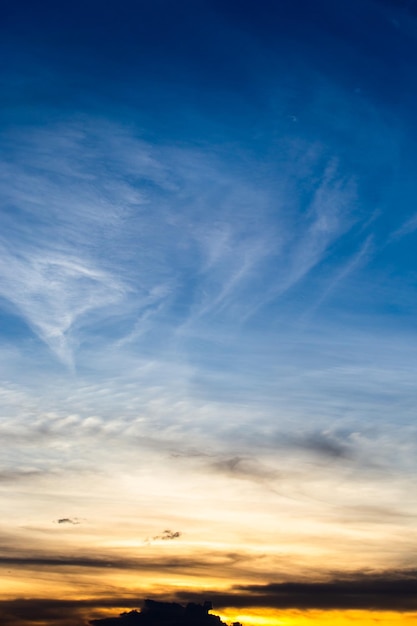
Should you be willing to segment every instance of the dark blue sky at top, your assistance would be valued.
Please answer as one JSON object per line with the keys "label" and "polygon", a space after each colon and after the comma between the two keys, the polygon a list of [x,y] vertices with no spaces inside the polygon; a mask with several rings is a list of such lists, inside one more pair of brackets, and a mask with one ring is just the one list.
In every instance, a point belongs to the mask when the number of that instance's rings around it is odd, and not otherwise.
{"label": "dark blue sky at top", "polygon": [[51,2],[7,2],[3,4],[2,32],[3,66],[6,73],[19,75],[28,82],[25,92],[19,92],[19,80],[15,86],[16,92],[3,94],[15,106],[22,97],[26,109],[35,108],[40,99],[50,100],[51,106],[86,106],[97,98],[104,97],[108,106],[125,105],[151,111],[164,117],[183,107],[195,108],[215,119],[260,128],[274,87],[284,88],[295,111],[307,107],[319,73],[347,90],[362,92],[376,103],[411,116],[416,93],[415,81],[410,79],[416,56],[415,40],[404,26],[413,13],[404,3],[344,2],[289,0],[250,2],[199,0],[174,2],[156,0],[152,2],[76,2],[63,4]]}
{"label": "dark blue sky at top", "polygon": [[[51,2],[3,2],[1,34],[3,99],[1,115],[6,124],[58,119],[80,111],[136,123],[152,141],[190,141],[220,144],[236,141],[245,149],[276,159],[282,137],[293,132],[292,121],[297,118],[299,134],[307,141],[327,142],[350,167],[367,167],[376,153],[382,154],[380,123],[398,127],[410,137],[416,132],[415,111],[417,82],[412,79],[417,56],[412,2],[359,2],[286,0],[251,2],[232,0],[215,0],[92,2],[59,3]],[[345,100],[317,103],[317,94],[325,82],[340,91]],[[385,160],[374,164],[376,176],[386,179],[396,167]],[[401,145],[405,159],[413,145]],[[385,149],[390,152],[389,137],[385,137]],[[379,191],[371,184],[375,199]]]}
{"label": "dark blue sky at top", "polygon": [[[417,82],[414,77],[417,58],[415,3],[362,0],[346,2],[293,0],[257,1],[215,0],[87,2],[48,2],[3,2],[1,40],[2,122],[5,129],[45,124],[84,115],[130,124],[137,134],[154,144],[195,145],[226,157],[231,171],[249,172],[254,179],[273,181],[277,171],[286,167],[294,149],[298,157],[304,146],[320,143],[324,155],[317,171],[291,172],[302,204],[307,205],[326,161],[336,155],[342,171],[355,177],[359,190],[356,210],[361,216],[352,228],[350,238],[339,243],[337,253],[342,259],[351,255],[369,218],[373,223],[374,246],[385,251],[369,261],[375,283],[399,274],[411,281],[415,254],[411,241],[387,244],[390,234],[415,213],[414,149],[417,136],[415,117]],[[373,310],[372,296],[362,290],[362,305]],[[190,272],[188,284],[191,295],[195,279]],[[302,147],[292,148],[295,135]],[[186,307],[186,293],[177,306]],[[381,296],[376,306],[381,310]]]}
{"label": "dark blue sky at top", "polygon": [[[373,112],[388,124],[404,123],[409,133],[415,132],[414,112],[417,84],[412,78],[416,57],[415,39],[404,26],[411,15],[410,9],[399,3],[395,9],[384,3],[287,0],[251,2],[200,0],[173,2],[157,0],[150,2],[77,2],[65,4],[50,2],[29,3],[13,2],[4,4],[2,26],[3,85],[4,115],[7,121],[59,118],[75,111],[86,111],[136,122],[155,141],[168,139],[217,142],[238,141],[249,150],[274,150],[274,139],[283,135],[296,117],[306,140],[337,142],[338,153],[354,160],[371,159],[380,139],[363,101],[375,108]],[[345,107],[324,103],[321,114],[314,105],[319,83],[324,80],[346,93]]]}

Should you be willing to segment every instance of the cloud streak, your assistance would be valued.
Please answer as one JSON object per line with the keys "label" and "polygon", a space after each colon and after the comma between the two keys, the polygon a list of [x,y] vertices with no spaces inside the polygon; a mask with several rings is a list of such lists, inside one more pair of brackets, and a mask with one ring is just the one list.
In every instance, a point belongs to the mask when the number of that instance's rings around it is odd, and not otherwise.
{"label": "cloud streak", "polygon": [[[306,610],[315,609],[330,610],[334,609],[353,610],[413,612],[417,610],[416,594],[417,576],[414,570],[389,571],[378,574],[364,573],[345,574],[339,579],[335,577],[319,582],[294,582],[272,583],[264,585],[239,585],[225,593],[212,591],[205,592],[218,608],[233,607],[237,608],[248,607],[258,607],[280,609],[293,609]],[[190,597],[194,600],[201,598],[201,594],[192,593]],[[180,600],[185,597],[186,593],[181,592],[175,596]]]}

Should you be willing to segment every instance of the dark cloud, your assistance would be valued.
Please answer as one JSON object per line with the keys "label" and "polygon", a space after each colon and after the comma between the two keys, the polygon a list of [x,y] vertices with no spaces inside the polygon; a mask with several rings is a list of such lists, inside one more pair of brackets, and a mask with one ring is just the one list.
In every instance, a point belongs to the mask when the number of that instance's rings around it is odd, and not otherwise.
{"label": "dark cloud", "polygon": [[218,616],[208,613],[212,608],[211,602],[204,602],[203,604],[189,603],[184,606],[178,603],[149,600],[145,600],[144,606],[140,612],[134,610],[129,612],[123,613],[117,618],[94,619],[89,622],[92,626],[109,626],[113,625],[118,626],[128,625],[159,626],[163,623],[172,626],[226,626]]}
{"label": "dark cloud", "polygon": [[334,459],[350,459],[353,455],[352,446],[345,441],[339,439],[335,435],[323,432],[318,432],[306,436],[303,440],[299,440],[299,445],[307,450],[311,451],[321,456]]}
{"label": "dark cloud", "polygon": [[275,478],[277,477],[277,472],[266,467],[259,462],[256,458],[243,456],[235,456],[233,457],[228,457],[217,460],[212,463],[211,467],[217,471],[238,478],[246,480],[253,480],[257,482]]}
{"label": "dark cloud", "polygon": [[173,531],[169,529],[165,529],[162,534],[153,537],[153,540],[172,540],[180,537],[182,533],[178,531]]}
{"label": "dark cloud", "polygon": [[82,616],[85,610],[93,610],[96,603],[75,601],[39,599],[17,599],[15,600],[6,600],[0,601],[0,608],[1,622],[2,626],[34,626],[41,623],[50,626],[77,626],[86,623]]}
{"label": "dark cloud", "polygon": [[40,556],[34,555],[32,556],[0,556],[0,566],[12,566],[25,568],[42,567],[61,567],[94,568],[111,567],[117,569],[133,569],[137,566],[136,561],[132,561],[121,559],[110,559],[95,557],[59,556]]}
{"label": "dark cloud", "polygon": [[0,471],[0,482],[14,482],[20,480],[25,480],[45,475],[47,472],[40,469],[14,469],[11,468]]}
{"label": "dark cloud", "polygon": [[313,431],[290,434],[278,433],[267,441],[267,445],[280,448],[302,450],[316,455],[327,460],[353,460],[356,456],[356,451],[352,441],[349,439],[350,433],[337,433],[326,431]]}
{"label": "dark cloud", "polygon": [[117,611],[121,607],[134,609],[139,605],[137,597],[120,596],[115,598],[102,598],[98,601],[94,598],[79,600],[65,599],[27,598],[0,601],[0,610],[1,626],[37,626],[41,623],[47,626],[83,626],[88,624],[88,617],[95,615],[102,615],[111,611]]}
{"label": "dark cloud", "polygon": [[186,574],[201,574],[205,572],[232,566],[239,561],[239,555],[232,553],[228,554],[220,553],[203,553],[198,558],[186,557],[170,557],[163,555],[159,558],[152,557],[147,555],[134,558],[126,557],[112,553],[100,555],[85,556],[73,555],[40,554],[34,551],[30,554],[14,553],[9,550],[9,554],[0,556],[0,567],[14,567],[24,569],[29,569],[82,568],[113,569],[142,572],[165,572],[180,571]]}
{"label": "dark cloud", "polygon": [[[241,585],[233,587],[228,592],[204,591],[205,595],[210,597],[216,606],[241,608],[246,607],[262,607],[266,608],[307,610],[312,609],[368,610],[408,612],[417,610],[417,570],[400,570],[374,574],[359,573],[349,576],[342,576],[318,582],[294,582],[272,583],[264,585]],[[196,601],[202,600],[202,593],[188,593],[187,598]],[[179,593],[175,596],[180,602],[183,598],[184,594]]]}
{"label": "dark cloud", "polygon": [[[98,603],[95,599],[75,600],[21,599],[0,601],[1,626],[36,626],[40,623],[50,626],[78,626],[90,624],[94,626],[98,626],[146,624],[150,626],[159,625],[158,618],[163,614],[167,615],[174,613],[179,620],[185,617],[186,621],[169,622],[174,626],[181,626],[185,624],[189,626],[225,626],[218,616],[207,613],[211,610],[211,602],[205,602],[201,605],[194,603],[189,603],[187,608],[176,603],[146,600],[140,613],[136,608],[141,604],[136,597],[123,597],[113,598],[102,598]],[[101,617],[107,613],[120,612],[120,606],[129,609],[117,617]]]}
{"label": "dark cloud", "polygon": [[68,524],[77,525],[81,523],[80,519],[75,517],[73,518],[59,518],[57,521],[56,519],[56,523],[61,524]]}

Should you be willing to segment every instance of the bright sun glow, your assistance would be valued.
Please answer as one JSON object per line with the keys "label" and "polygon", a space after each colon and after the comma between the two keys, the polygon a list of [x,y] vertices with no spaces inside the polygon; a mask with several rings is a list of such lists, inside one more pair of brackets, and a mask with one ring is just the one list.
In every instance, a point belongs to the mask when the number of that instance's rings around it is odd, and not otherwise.
{"label": "bright sun glow", "polygon": [[364,611],[318,611],[310,610],[305,612],[295,611],[260,611],[250,610],[252,611],[236,612],[229,611],[219,613],[227,623],[237,621],[247,626],[368,626],[417,626],[417,613],[374,612]]}

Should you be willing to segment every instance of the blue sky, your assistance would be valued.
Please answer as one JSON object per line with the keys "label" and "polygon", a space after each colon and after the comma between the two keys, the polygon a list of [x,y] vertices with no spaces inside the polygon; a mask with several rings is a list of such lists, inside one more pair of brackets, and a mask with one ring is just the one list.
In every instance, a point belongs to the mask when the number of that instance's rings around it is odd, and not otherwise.
{"label": "blue sky", "polygon": [[[56,549],[54,519],[78,519],[87,536],[65,538],[70,549],[86,550],[86,537],[96,532],[97,548],[118,550],[129,535],[134,498],[147,510],[138,534],[155,537],[178,521],[189,554],[205,553],[210,541],[220,550],[270,550],[272,565],[278,538],[265,546],[251,535],[256,522],[266,538],[272,533],[275,505],[282,511],[286,535],[295,524],[285,573],[323,570],[320,556],[349,570],[348,553],[357,569],[410,568],[414,551],[416,429],[415,425],[417,184],[415,179],[417,8],[414,2],[364,1],[340,2],[199,0],[174,2],[148,2],[14,3],[5,6],[1,42],[2,51],[0,289],[0,374],[2,403],[1,434],[7,444],[0,469],[3,497],[13,499],[16,509],[0,530],[14,549],[32,553],[42,535],[45,555]],[[191,502],[203,488],[213,492],[213,510],[219,511],[221,498],[231,497],[237,508],[196,520]],[[265,517],[245,520],[239,513],[256,500]],[[170,496],[174,479],[181,486],[177,501]],[[134,491],[135,476],[143,486],[142,496]],[[120,499],[119,518],[111,502]],[[185,517],[177,519],[180,501]]]}

